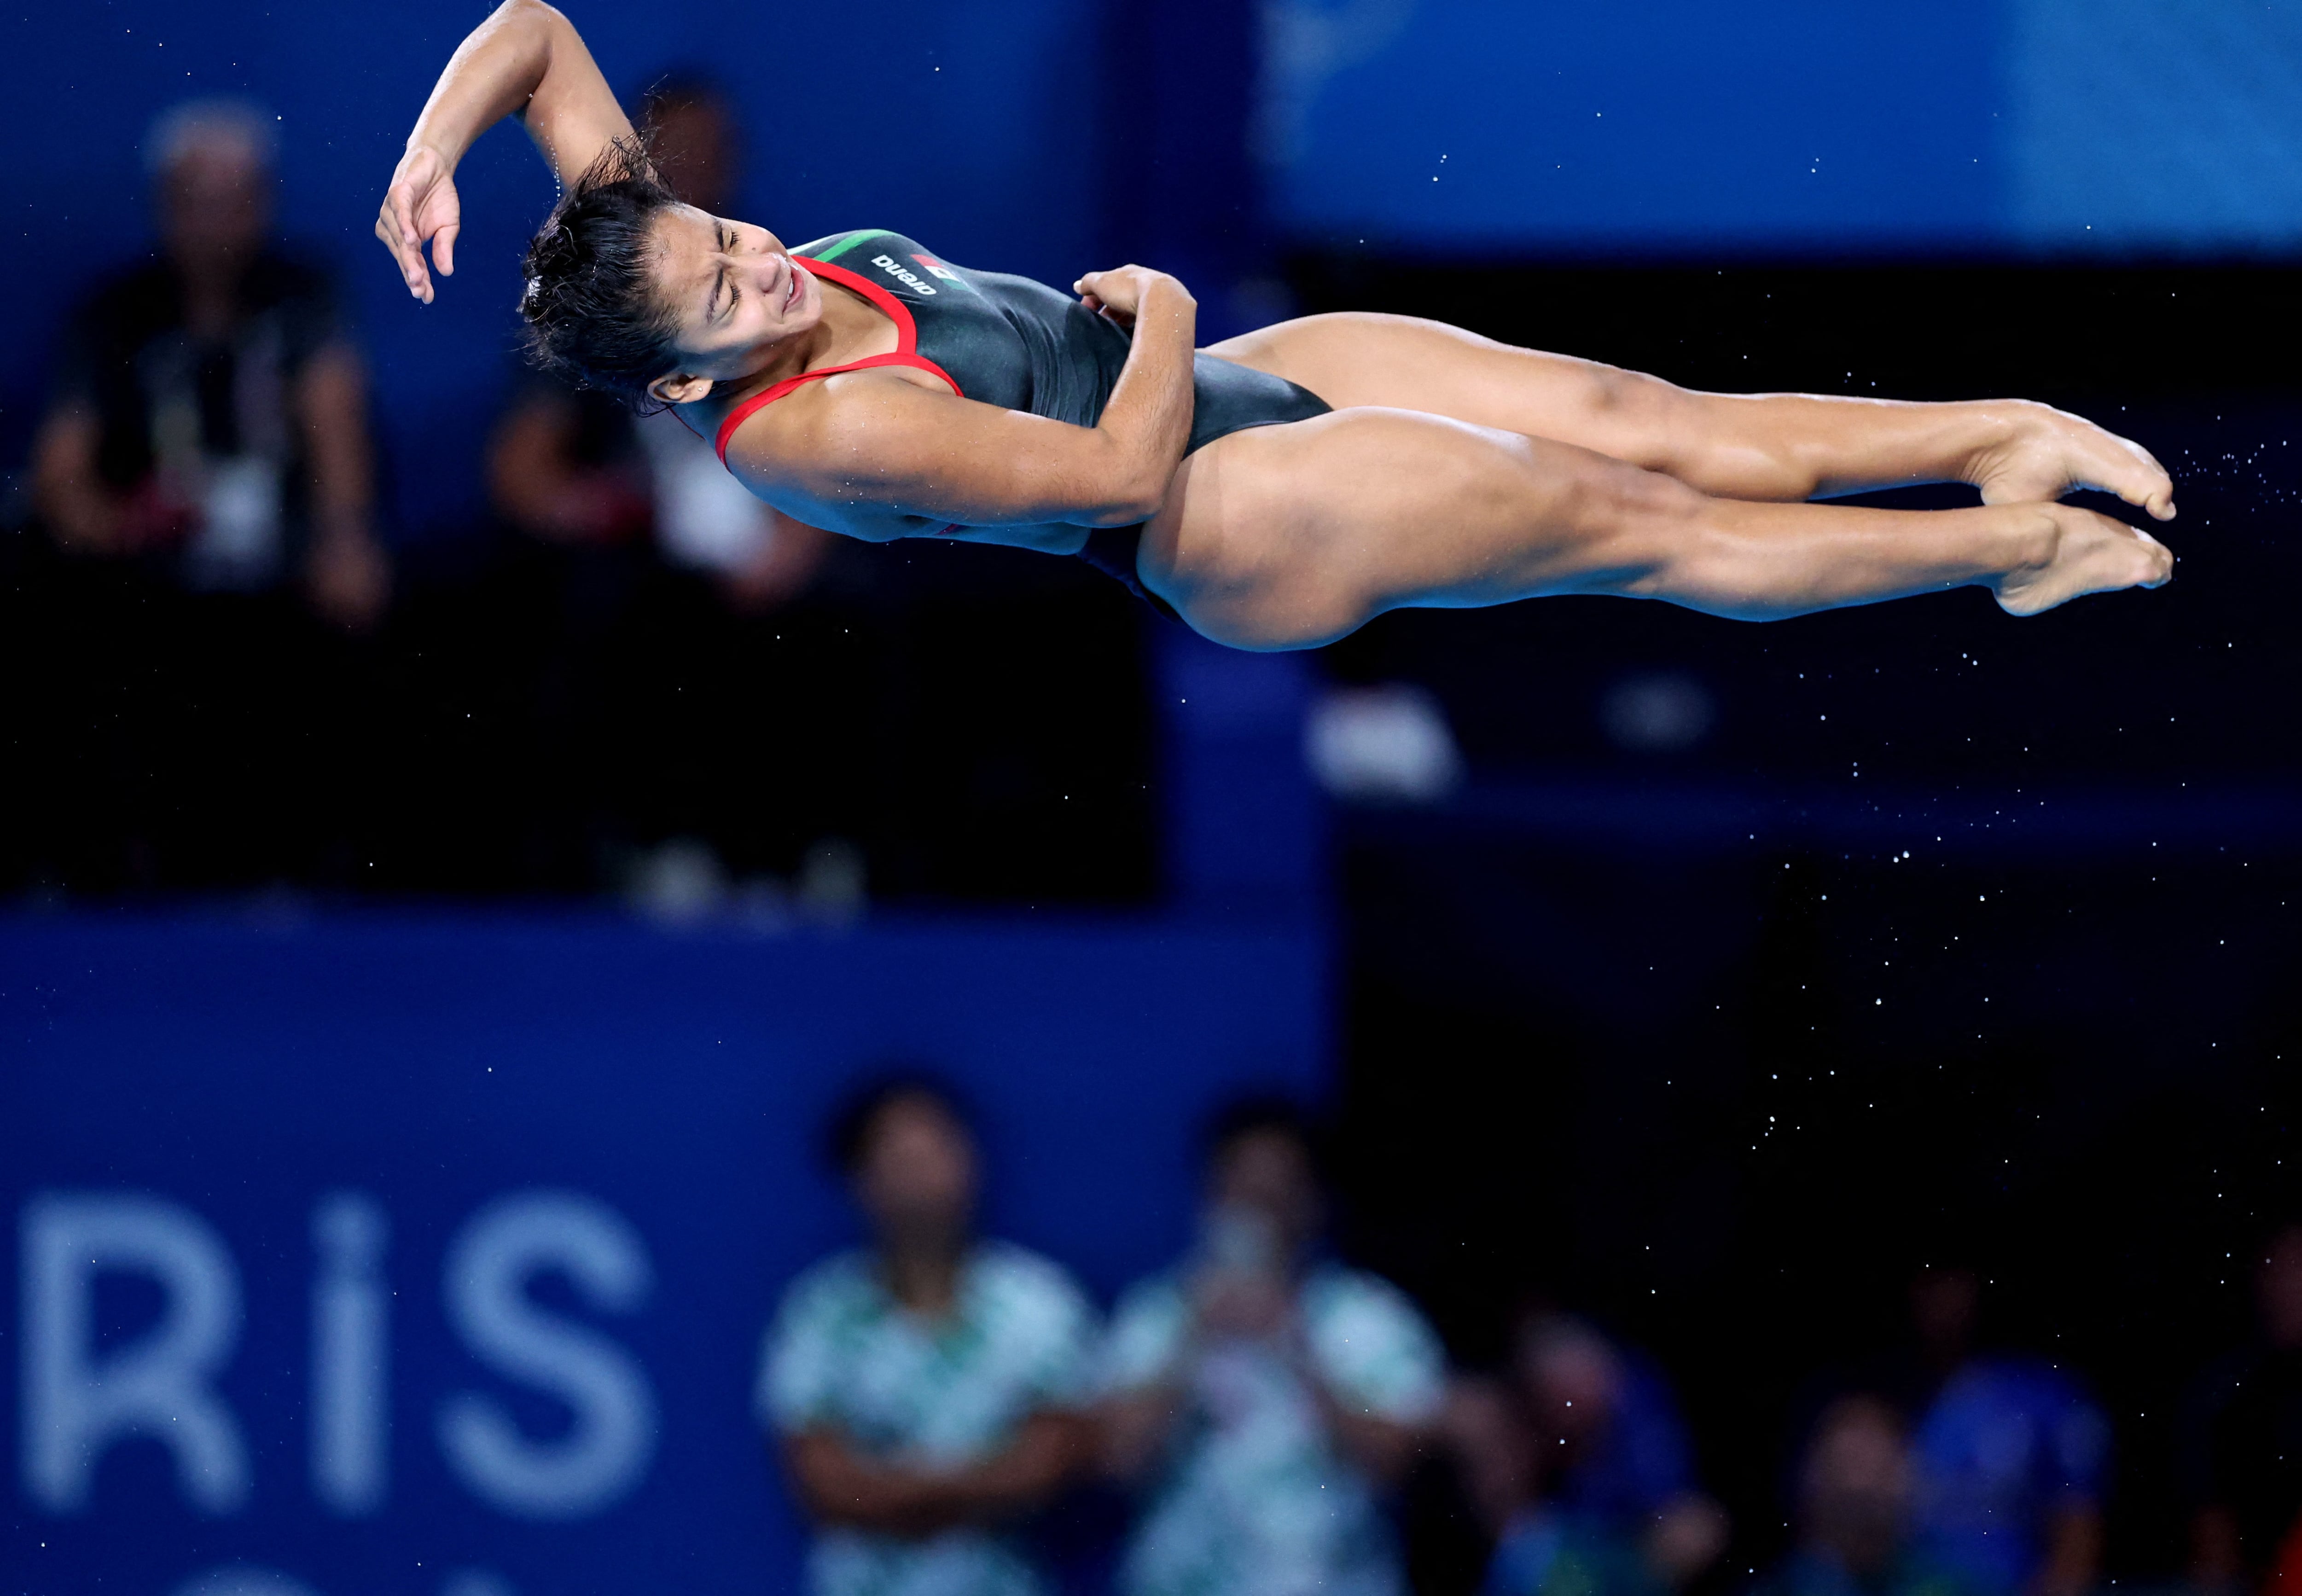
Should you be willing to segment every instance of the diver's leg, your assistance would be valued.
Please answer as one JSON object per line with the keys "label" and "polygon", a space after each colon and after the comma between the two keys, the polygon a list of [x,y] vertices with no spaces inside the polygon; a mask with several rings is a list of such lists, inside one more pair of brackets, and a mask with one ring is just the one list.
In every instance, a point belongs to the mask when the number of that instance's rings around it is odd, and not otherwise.
{"label": "diver's leg", "polygon": [[1407,410],[1356,407],[1303,422],[1234,433],[1188,458],[1140,545],[1141,576],[1205,635],[1242,648],[1316,647],[1390,608],[1484,606],[1550,593],[1609,593],[1661,599],[1728,617],[1771,618],[1966,585],[1986,585],[2011,612],[2030,614],[2083,593],[2163,582],[2172,558],[2161,544],[2113,519],[2066,505],[2012,505],[1927,512],[1743,501],[1707,496],[1674,479],[1581,448]]}
{"label": "diver's leg", "polygon": [[1423,318],[1348,312],[1289,321],[1217,345],[1211,352],[1297,382],[1338,407],[1380,406],[1416,409],[1589,448],[1723,497],[1788,501],[1928,481],[1970,481],[1993,503],[2051,500],[2078,486],[2102,487],[2164,519],[2172,515],[2171,482],[2147,452],[2079,418],[2027,400],[1932,404],[1805,395],[1718,395],[1687,391],[1654,377],[1567,357],[1522,349]]}

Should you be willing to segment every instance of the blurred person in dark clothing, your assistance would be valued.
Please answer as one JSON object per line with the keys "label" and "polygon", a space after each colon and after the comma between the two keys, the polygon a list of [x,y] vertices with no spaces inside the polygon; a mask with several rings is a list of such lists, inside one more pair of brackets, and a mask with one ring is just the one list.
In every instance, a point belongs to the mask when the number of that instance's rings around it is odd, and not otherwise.
{"label": "blurred person in dark clothing", "polygon": [[1957,1573],[1981,1596],[2081,1596],[2100,1576],[2103,1496],[2108,1474],[2109,1432],[2106,1419],[2071,1376],[2042,1358],[1977,1349],[1983,1281],[1976,1269],[1962,1265],[1923,1268],[1912,1281],[1911,1297],[1919,1363],[1916,1373],[1932,1389],[1912,1407],[1916,1528],[1920,1546],[1935,1562]]}
{"label": "blurred person in dark clothing", "polygon": [[1306,1121],[1288,1105],[1257,1100],[1235,1105],[1220,1117],[1209,1139],[1203,1241],[1179,1267],[1132,1288],[1115,1313],[1105,1366],[1106,1446],[1114,1472],[1147,1488],[1147,1504],[1121,1569],[1121,1589],[1135,1596],[1403,1596],[1404,1579],[1383,1500],[1421,1450],[1443,1399],[1443,1356],[1435,1335],[1406,1297],[1384,1281],[1324,1258],[1319,1247],[1325,1206]]}
{"label": "blurred person in dark clothing", "polygon": [[274,121],[236,100],[180,105],[156,121],[146,142],[160,246],[149,260],[97,285],[66,326],[55,385],[31,451],[32,508],[46,536],[13,625],[48,684],[38,704],[13,704],[9,734],[28,776],[12,796],[30,875],[68,890],[233,887],[298,881],[352,886],[362,878],[374,725],[366,700],[370,652],[343,634],[370,632],[384,613],[391,574],[373,530],[374,469],[363,365],[323,272],[283,252],[272,239]]}
{"label": "blurred person in dark clothing", "polygon": [[1498,1543],[1496,1567],[1526,1561],[1533,1554],[1516,1541],[1556,1536],[1555,1523],[1589,1544],[1635,1548],[1654,1580],[1673,1587],[1686,1585],[1713,1563],[1726,1544],[1726,1514],[1698,1486],[1689,1440],[1664,1374],[1642,1356],[1617,1345],[1591,1323],[1572,1315],[1544,1310],[1527,1316],[1517,1337],[1513,1369],[1515,1393],[1528,1424],[1544,1512],[1517,1517]]}
{"label": "blurred person in dark clothing", "polygon": [[972,1225],[979,1169],[976,1140],[950,1096],[931,1082],[908,1078],[877,1087],[854,1101],[835,1126],[835,1155],[872,1228],[872,1246],[819,1263],[790,1285],[763,1351],[756,1407],[817,1530],[805,1582],[812,1596],[1033,1596],[1045,1586],[1030,1556],[1006,1529],[1054,1496],[1092,1452],[1087,1407],[1094,1319],[1085,1298],[1057,1264],[1009,1244],[979,1239]]}
{"label": "blurred person in dark clothing", "polygon": [[365,627],[379,617],[389,592],[389,566],[372,533],[373,466],[363,363],[340,320],[326,275],[281,253],[270,241],[274,136],[269,121],[243,103],[209,99],[182,105],[158,120],[147,142],[162,247],[156,258],[99,287],[73,317],[54,397],[33,448],[35,505],[55,540],[73,555],[160,562],[192,590],[254,592],[300,579],[315,610],[345,627]]}
{"label": "blurred person in dark clothing", "polygon": [[1895,1406],[1882,1398],[1855,1394],[1839,1398],[1825,1408],[1810,1436],[1799,1467],[1797,1492],[1798,1543],[1790,1556],[1753,1588],[1752,1596],[1969,1596],[1971,1588],[1954,1572],[1934,1563],[1915,1545],[1911,1535],[1914,1473],[1907,1433]]}
{"label": "blurred person in dark clothing", "polygon": [[2286,1589],[2287,1569],[2302,1562],[2302,1222],[2289,1222],[2277,1230],[2259,1252],[2255,1280],[2259,1328],[2253,1342],[2217,1361],[2199,1378],[2186,1406],[2181,1433],[2182,1461],[2191,1505],[2191,1578],[2205,1592],[2233,1592],[2263,1588],[2266,1575]]}

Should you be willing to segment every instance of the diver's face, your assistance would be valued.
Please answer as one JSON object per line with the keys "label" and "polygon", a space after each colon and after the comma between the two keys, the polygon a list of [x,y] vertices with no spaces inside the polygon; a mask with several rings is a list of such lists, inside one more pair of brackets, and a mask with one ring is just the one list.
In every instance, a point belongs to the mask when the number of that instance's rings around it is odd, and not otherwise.
{"label": "diver's face", "polygon": [[716,216],[683,204],[660,212],[656,220],[658,288],[675,313],[680,374],[719,382],[739,380],[760,370],[785,341],[818,325],[823,312],[822,290],[813,276],[795,265],[780,240],[762,228]]}

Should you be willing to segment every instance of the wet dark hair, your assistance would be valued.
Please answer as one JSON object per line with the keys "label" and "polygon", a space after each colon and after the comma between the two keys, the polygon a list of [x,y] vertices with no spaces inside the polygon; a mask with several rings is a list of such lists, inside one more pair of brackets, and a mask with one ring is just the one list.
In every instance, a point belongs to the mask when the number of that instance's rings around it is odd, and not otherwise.
{"label": "wet dark hair", "polygon": [[852,1178],[861,1171],[887,1111],[902,1104],[918,1103],[928,1105],[961,1130],[971,1140],[974,1136],[973,1119],[951,1085],[930,1071],[906,1068],[876,1077],[844,1100],[831,1119],[825,1139],[828,1160],[840,1175]]}
{"label": "wet dark hair", "polygon": [[531,363],[580,387],[603,392],[642,414],[666,407],[647,391],[647,383],[676,368],[676,314],[657,291],[651,269],[658,255],[653,225],[660,212],[679,203],[636,139],[614,139],[555,206],[526,249],[521,312],[526,325],[526,349]]}

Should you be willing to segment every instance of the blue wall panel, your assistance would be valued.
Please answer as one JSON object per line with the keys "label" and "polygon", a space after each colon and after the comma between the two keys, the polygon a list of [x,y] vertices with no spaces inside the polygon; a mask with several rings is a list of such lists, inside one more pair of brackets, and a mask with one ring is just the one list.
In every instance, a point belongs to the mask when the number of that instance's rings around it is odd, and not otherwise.
{"label": "blue wall panel", "polygon": [[[1193,1128],[1216,1100],[1247,1085],[1316,1089],[1323,993],[1315,937],[1114,923],[1042,928],[875,925],[846,936],[668,935],[615,921],[474,922],[375,917],[270,928],[233,920],[21,921],[0,927],[0,1198],[12,1263],[0,1282],[0,1334],[10,1350],[0,1415],[15,1465],[0,1526],[0,1589],[164,1596],[218,1567],[272,1570],[323,1596],[771,1591],[794,1584],[798,1532],[746,1414],[758,1339],[778,1289],[798,1267],[853,1235],[853,1219],[815,1153],[825,1111],[878,1060],[940,1063],[979,1105],[989,1150],[989,1227],[1071,1263],[1105,1298],[1184,1245],[1191,1224]],[[237,1291],[200,1414],[171,1424],[227,1431],[246,1461],[246,1485],[180,1478],[176,1449],[154,1439],[106,1438],[90,1464],[80,1506],[53,1449],[92,1388],[71,1371],[124,1367],[184,1328],[189,1275],[164,1290],[151,1268],[123,1262],[140,1219],[178,1265]],[[655,1418],[642,1445],[618,1449],[609,1412],[549,1395],[559,1376],[526,1371],[452,1301],[486,1286],[488,1247],[547,1336],[589,1338],[594,1386],[621,1379]],[[592,1486],[524,1506],[441,1428],[475,1397],[545,1466],[607,1440]],[[380,1498],[368,1508],[314,1458],[357,1457],[364,1391],[389,1425]],[[361,1361],[326,1325],[365,1292],[388,1326],[388,1357]],[[55,1248],[97,1248],[108,1223],[116,1250],[92,1271]],[[315,1369],[333,1373],[337,1397],[315,1397]],[[75,1302],[96,1315],[84,1333],[67,1323]]]}
{"label": "blue wall panel", "polygon": [[2276,0],[2010,0],[2006,126],[2009,226],[2027,247],[2053,253],[2288,254],[2302,248],[2302,4]]}
{"label": "blue wall panel", "polygon": [[1653,0],[1596,6],[1533,0],[1278,0],[1271,7],[1263,139],[1280,223],[1299,239],[1382,251],[1706,256],[1720,254],[2252,255],[2302,249],[2302,8],[2289,0],[1943,0],[1925,4],[1835,5],[1814,0],[1735,5]]}
{"label": "blue wall panel", "polygon": [[1382,248],[1648,250],[1873,248],[1922,242],[1985,231],[1994,220],[1992,0],[1950,0],[1923,8],[1851,6],[1806,0],[1750,7],[1665,0],[1600,6],[1504,0],[1416,4],[1410,0],[1286,0],[1273,39],[1270,137],[1282,220],[1299,233]]}

